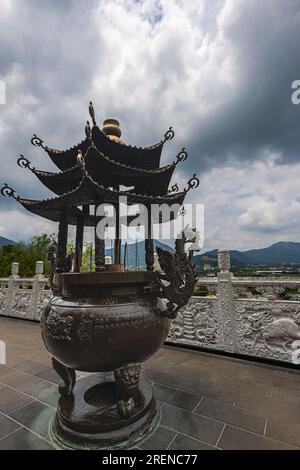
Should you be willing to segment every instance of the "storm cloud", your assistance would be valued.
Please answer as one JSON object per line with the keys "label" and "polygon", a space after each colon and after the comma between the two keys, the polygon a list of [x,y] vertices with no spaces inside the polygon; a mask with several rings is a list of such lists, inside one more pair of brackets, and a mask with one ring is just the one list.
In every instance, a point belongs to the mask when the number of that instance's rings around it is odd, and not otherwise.
{"label": "storm cloud", "polygon": [[[163,162],[172,160],[183,145],[188,149],[189,159],[179,166],[178,182],[183,186],[192,173],[200,174],[202,182],[197,194],[191,194],[190,199],[205,203],[206,210],[206,248],[224,245],[240,249],[261,246],[281,239],[299,241],[299,193],[298,189],[300,134],[300,107],[291,103],[292,82],[300,78],[299,32],[300,28],[300,4],[298,0],[202,0],[190,2],[175,0],[116,1],[50,0],[0,0],[0,79],[6,83],[7,104],[0,107],[1,180],[13,186],[20,195],[30,198],[40,198],[50,196],[31,173],[16,166],[16,160],[20,152],[28,157],[37,168],[55,170],[42,150],[31,147],[30,138],[36,132],[50,147],[67,148],[83,138],[89,100],[93,99],[98,123],[107,117],[115,117],[120,120],[125,142],[145,146],[159,141],[171,124],[176,131],[175,139],[166,145]],[[18,240],[39,231],[55,229],[51,223],[27,214],[12,201],[0,198],[0,234]]]}

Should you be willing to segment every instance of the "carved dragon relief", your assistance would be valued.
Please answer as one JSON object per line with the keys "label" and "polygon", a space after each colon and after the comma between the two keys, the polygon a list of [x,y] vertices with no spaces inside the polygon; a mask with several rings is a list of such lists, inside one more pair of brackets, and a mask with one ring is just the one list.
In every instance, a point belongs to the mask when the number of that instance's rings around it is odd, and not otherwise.
{"label": "carved dragon relief", "polygon": [[300,340],[300,314],[299,310],[288,305],[281,305],[280,308],[274,308],[268,303],[261,303],[251,308],[246,302],[236,307],[237,320],[238,322],[237,327],[240,350],[248,353],[255,352],[255,355],[268,357],[281,360],[289,360],[291,356],[294,342]]}
{"label": "carved dragon relief", "polygon": [[162,272],[156,271],[155,290],[157,297],[157,308],[161,316],[167,317],[173,320],[181,308],[186,305],[193,294],[196,281],[196,275],[191,261],[192,257],[190,251],[190,257],[185,254],[185,243],[193,243],[198,235],[194,230],[194,238],[187,239],[183,230],[181,238],[176,239],[175,246],[176,252],[172,253],[159,247],[156,248],[159,263]]}

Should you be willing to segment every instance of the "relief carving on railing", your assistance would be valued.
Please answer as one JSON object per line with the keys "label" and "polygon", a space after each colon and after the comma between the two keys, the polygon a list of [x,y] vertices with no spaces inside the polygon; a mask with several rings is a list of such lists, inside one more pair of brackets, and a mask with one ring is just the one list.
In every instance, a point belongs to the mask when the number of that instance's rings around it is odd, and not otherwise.
{"label": "relief carving on railing", "polygon": [[236,323],[236,332],[239,352],[250,355],[291,362],[294,341],[300,340],[300,303],[285,302],[251,301],[235,301]]}
{"label": "relief carving on railing", "polygon": [[14,293],[13,298],[12,305],[11,307],[13,312],[19,317],[28,317],[30,313],[31,304],[31,300],[32,290],[21,289],[17,289]]}
{"label": "relief carving on railing", "polygon": [[168,339],[169,341],[178,343],[187,344],[204,347],[211,349],[218,349],[222,348],[222,337],[221,333],[222,329],[220,314],[217,314],[218,310],[217,301],[216,299],[210,299],[202,298],[198,300],[195,296],[179,313],[176,319],[172,321]]}
{"label": "relief carving on railing", "polygon": [[7,295],[7,289],[0,288],[0,311],[4,308]]}

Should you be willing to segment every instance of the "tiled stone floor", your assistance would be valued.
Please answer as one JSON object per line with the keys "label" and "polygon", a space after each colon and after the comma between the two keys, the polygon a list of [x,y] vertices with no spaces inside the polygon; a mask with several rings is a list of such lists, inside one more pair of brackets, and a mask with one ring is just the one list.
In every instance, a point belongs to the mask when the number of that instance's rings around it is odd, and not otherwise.
{"label": "tiled stone floor", "polygon": [[[170,449],[185,450],[247,449],[290,450],[300,448],[300,371],[238,360],[165,346],[152,358],[144,364],[144,374],[154,385],[156,395],[161,404],[161,422],[156,432],[139,446],[141,449],[154,450]],[[0,317],[0,339],[5,341],[7,346],[7,365],[0,366],[0,450],[9,449],[53,449],[48,434],[49,422],[54,413],[58,395],[57,388],[58,377],[51,367],[50,359],[42,343],[39,324]]]}

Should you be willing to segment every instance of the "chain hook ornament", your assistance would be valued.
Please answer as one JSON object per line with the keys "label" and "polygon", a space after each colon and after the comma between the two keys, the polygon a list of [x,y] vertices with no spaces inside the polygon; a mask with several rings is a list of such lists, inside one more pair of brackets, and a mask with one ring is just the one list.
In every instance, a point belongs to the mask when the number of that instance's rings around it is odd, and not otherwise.
{"label": "chain hook ornament", "polygon": [[16,200],[19,200],[20,198],[20,196],[15,194],[15,190],[14,190],[5,183],[1,190],[1,194],[5,197],[12,197]]}
{"label": "chain hook ornament", "polygon": [[175,160],[174,165],[176,165],[180,162],[182,162],[186,160],[188,156],[187,152],[186,151],[184,146],[181,151],[179,153],[176,158],[176,162]]}
{"label": "chain hook ornament", "polygon": [[44,145],[44,141],[38,137],[36,136],[38,135],[34,134],[31,140],[31,142],[34,146],[43,148],[44,150],[48,148]]}
{"label": "chain hook ornament", "polygon": [[17,161],[18,166],[22,168],[27,168],[34,172],[35,168],[34,166],[31,166],[31,162],[23,155],[21,154]]}
{"label": "chain hook ornament", "polygon": [[197,176],[197,174],[194,174],[192,178],[188,181],[187,186],[183,191],[186,193],[191,189],[195,189],[199,186],[200,182]]}
{"label": "chain hook ornament", "polygon": [[168,194],[175,193],[177,193],[179,190],[178,184],[176,183],[168,190]]}
{"label": "chain hook ornament", "polygon": [[167,141],[172,140],[174,137],[175,133],[172,127],[170,127],[168,131],[164,134],[164,138],[161,140],[161,144],[163,144]]}

